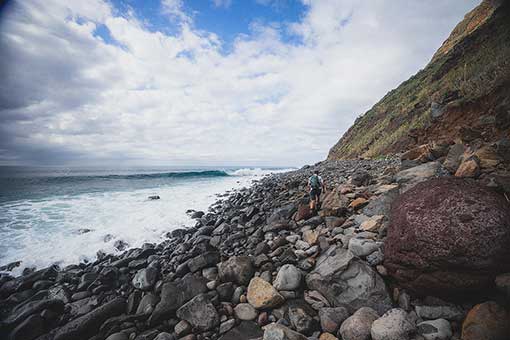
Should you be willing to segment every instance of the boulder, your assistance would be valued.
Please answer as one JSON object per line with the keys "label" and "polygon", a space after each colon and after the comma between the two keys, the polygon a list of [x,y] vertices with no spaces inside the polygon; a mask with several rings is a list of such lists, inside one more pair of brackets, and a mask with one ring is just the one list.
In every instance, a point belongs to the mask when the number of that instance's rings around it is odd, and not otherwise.
{"label": "boulder", "polygon": [[362,307],[371,307],[381,314],[391,308],[391,301],[384,282],[377,272],[372,269],[368,264],[356,257],[349,250],[339,247],[331,247],[317,259],[317,262],[314,270],[306,276],[306,282],[309,288],[317,291],[323,295],[333,307],[345,307],[352,313]]}
{"label": "boulder", "polygon": [[188,321],[192,325],[194,329],[201,331],[206,331],[215,327],[219,325],[220,319],[218,314],[215,308],[205,294],[200,294],[195,297],[178,309],[176,315],[181,319]]}
{"label": "boulder", "polygon": [[258,277],[254,277],[250,282],[247,293],[247,299],[250,304],[254,307],[258,309],[262,309],[276,307],[280,305],[284,302],[284,299],[272,285],[264,280]]}
{"label": "boulder", "polygon": [[305,336],[286,327],[284,325],[272,323],[264,327],[264,331],[263,340],[308,340]]}
{"label": "boulder", "polygon": [[277,275],[273,285],[278,290],[295,290],[299,288],[301,284],[302,280],[302,274],[300,270],[291,264],[286,264],[281,267]]}
{"label": "boulder", "polygon": [[126,308],[126,303],[124,299],[120,298],[117,298],[107,303],[106,303],[92,311],[69,322],[57,330],[54,336],[54,340],[61,340],[74,339],[76,340],[87,339],[96,334],[103,322],[110,318],[124,313]]}
{"label": "boulder", "polygon": [[443,167],[447,169],[450,173],[454,174],[457,170],[462,160],[462,157],[464,153],[465,149],[464,145],[462,144],[455,144],[450,147],[450,148],[446,157],[446,158],[443,163]]}
{"label": "boulder", "polygon": [[322,208],[321,214],[324,216],[337,216],[341,214],[346,211],[349,204],[349,199],[341,192],[343,187],[335,187],[331,192],[327,193],[321,205],[321,210]]}
{"label": "boulder", "polygon": [[479,176],[481,172],[480,164],[480,160],[476,156],[472,156],[462,161],[462,162],[455,173],[456,178],[457,177],[464,178],[475,178]]}
{"label": "boulder", "polygon": [[154,309],[154,311],[150,319],[150,325],[156,325],[164,319],[169,317],[179,308],[185,303],[197,295],[209,291],[206,285],[207,281],[205,278],[188,274],[182,279],[166,283],[162,285],[161,299]]}
{"label": "boulder", "polygon": [[510,314],[501,306],[495,302],[489,301],[474,306],[469,312],[462,325],[462,340],[501,340],[510,339],[510,325],[509,320]]}
{"label": "boulder", "polygon": [[371,340],[371,328],[374,321],[380,317],[377,312],[371,308],[367,307],[363,307],[358,310],[351,316],[346,319],[342,324],[338,333],[339,337],[344,340]]}
{"label": "boulder", "polygon": [[312,217],[313,215],[313,213],[308,203],[304,202],[299,204],[296,212],[294,216],[294,220],[297,221],[306,220]]}
{"label": "boulder", "polygon": [[257,310],[250,304],[248,303],[239,303],[234,309],[235,316],[240,320],[249,321],[253,320],[257,318],[258,314]]}
{"label": "boulder", "polygon": [[220,256],[218,252],[213,251],[209,251],[199,255],[189,260],[187,263],[189,269],[192,273],[207,267],[216,266],[217,264],[220,260]]}
{"label": "boulder", "polygon": [[218,277],[220,281],[225,282],[234,282],[240,285],[246,285],[249,283],[255,272],[255,269],[251,258],[247,256],[236,256],[230,257],[227,261],[221,262],[218,266]]}
{"label": "boulder", "polygon": [[333,308],[329,307],[319,308],[319,315],[320,323],[322,331],[334,334],[336,334],[340,326],[349,316],[348,310],[344,307],[335,307]]}
{"label": "boulder", "polygon": [[499,273],[507,272],[510,268],[510,263],[506,260],[510,255],[510,205],[503,197],[487,188],[462,179],[450,178],[438,178],[419,184],[399,197],[393,205],[385,248],[385,259],[384,264],[388,271],[402,286],[419,293],[434,295],[459,294],[469,291],[476,291],[493,284],[495,276]]}
{"label": "boulder", "polygon": [[9,335],[9,340],[32,340],[45,333],[44,319],[38,314],[31,315],[13,329]]}
{"label": "boulder", "polygon": [[263,330],[255,322],[249,321],[243,321],[237,326],[233,328],[221,336],[219,340],[259,340],[263,335]]}
{"label": "boulder", "polygon": [[155,283],[158,277],[159,271],[156,266],[149,265],[149,266],[138,271],[132,279],[132,283],[135,288],[143,290],[150,290]]}
{"label": "boulder", "polygon": [[371,328],[371,335],[373,340],[408,340],[415,331],[416,329],[415,325],[408,319],[406,311],[400,308],[396,308],[388,311],[381,317],[374,321]]}
{"label": "boulder", "polygon": [[405,192],[414,186],[419,183],[427,180],[437,175],[440,170],[441,166],[440,162],[429,162],[424,164],[401,171],[395,175],[395,181],[401,185],[401,192]]}
{"label": "boulder", "polygon": [[317,313],[313,310],[311,306],[307,304],[304,300],[298,299],[288,301],[288,315],[290,323],[293,329],[294,329],[300,333],[310,335],[315,328],[316,323],[314,318]]}
{"label": "boulder", "polygon": [[365,257],[369,255],[377,250],[381,247],[381,243],[368,239],[356,238],[351,238],[348,244],[348,249],[355,255],[359,257]]}
{"label": "boulder", "polygon": [[444,319],[437,319],[435,320],[423,321],[417,325],[417,332],[426,340],[450,340],[453,334],[450,323]]}

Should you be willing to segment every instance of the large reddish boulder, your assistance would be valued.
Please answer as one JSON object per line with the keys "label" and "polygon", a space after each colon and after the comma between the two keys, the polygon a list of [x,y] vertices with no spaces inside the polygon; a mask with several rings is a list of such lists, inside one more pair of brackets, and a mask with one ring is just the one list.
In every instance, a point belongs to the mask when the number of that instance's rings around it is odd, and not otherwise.
{"label": "large reddish boulder", "polygon": [[510,205],[504,197],[469,180],[449,177],[433,179],[420,183],[396,199],[392,206],[388,235],[385,245],[385,265],[389,273],[402,286],[412,290],[416,293],[446,295],[480,290],[493,284],[496,274],[510,271]]}

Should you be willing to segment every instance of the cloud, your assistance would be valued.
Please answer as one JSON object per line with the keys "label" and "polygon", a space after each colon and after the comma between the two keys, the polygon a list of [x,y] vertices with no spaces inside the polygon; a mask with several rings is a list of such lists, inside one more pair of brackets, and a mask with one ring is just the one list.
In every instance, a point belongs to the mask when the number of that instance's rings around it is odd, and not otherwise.
{"label": "cloud", "polygon": [[232,0],[212,0],[213,5],[216,7],[220,7],[227,8],[231,6],[232,2]]}
{"label": "cloud", "polygon": [[[424,66],[464,13],[476,5],[476,1],[447,0],[439,2],[396,0],[391,3],[380,1],[330,0],[306,1],[307,9],[299,23],[265,25],[253,23],[251,34],[237,36],[230,52],[224,53],[221,36],[195,27],[192,13],[187,12],[181,0],[163,0],[161,8],[171,24],[178,23],[178,31],[173,34],[148,29],[133,11],[121,14],[106,1],[64,1],[50,0],[41,5],[38,0],[13,2],[0,24],[0,137],[0,163],[34,163],[119,164],[122,159],[128,164],[267,164],[290,165],[317,161],[325,158],[327,152],[360,113],[364,112],[388,91]],[[98,33],[100,28],[108,32],[108,40]],[[297,39],[288,40],[289,34]]]}

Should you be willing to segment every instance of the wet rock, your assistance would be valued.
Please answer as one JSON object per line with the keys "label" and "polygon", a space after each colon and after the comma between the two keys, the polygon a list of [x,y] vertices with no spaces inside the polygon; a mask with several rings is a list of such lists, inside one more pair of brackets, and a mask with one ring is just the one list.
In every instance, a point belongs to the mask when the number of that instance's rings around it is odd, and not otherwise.
{"label": "wet rock", "polygon": [[178,309],[176,314],[179,318],[187,321],[196,329],[200,331],[206,331],[215,327],[219,325],[219,316],[216,310],[206,295],[200,294],[195,297]]}
{"label": "wet rock", "polygon": [[388,311],[381,317],[374,321],[371,328],[371,335],[373,340],[407,340],[414,333],[416,328],[414,324],[408,319],[406,311],[402,309],[396,308]]}
{"label": "wet rock", "polygon": [[257,310],[250,304],[248,303],[242,303],[237,305],[234,309],[235,316],[240,320],[249,321],[255,320],[257,318],[258,314]]}
{"label": "wet rock", "polygon": [[470,310],[462,325],[462,340],[497,340],[510,339],[510,323],[508,322],[510,314],[501,306],[495,302],[491,301],[476,305]]}
{"label": "wet rock", "polygon": [[430,320],[422,322],[417,325],[417,332],[424,337],[425,340],[447,340],[451,339],[452,335],[453,335],[450,323],[444,319],[437,319],[435,320]]}
{"label": "wet rock", "polygon": [[246,256],[235,256],[230,258],[226,261],[222,262],[218,265],[218,278],[223,282],[234,282],[240,285],[245,285],[249,283],[254,274],[255,270],[253,263],[250,257]]}
{"label": "wet rock", "polygon": [[329,307],[326,307],[319,309],[319,317],[320,321],[321,329],[325,332],[336,334],[340,326],[349,316],[348,310],[344,307],[337,307],[333,308]]}
{"label": "wet rock", "polygon": [[92,311],[71,321],[56,331],[54,339],[59,340],[75,339],[76,340],[87,339],[96,333],[103,322],[107,320],[108,318],[122,314],[125,310],[126,306],[125,300],[121,298],[117,298]]}
{"label": "wet rock", "polygon": [[338,335],[344,340],[371,340],[371,328],[374,321],[380,317],[377,312],[371,308],[367,307],[362,307],[344,321],[341,326]]}
{"label": "wet rock", "polygon": [[33,314],[38,313],[46,309],[50,310],[58,314],[62,313],[64,309],[64,304],[61,300],[57,299],[43,299],[45,300],[34,301],[28,302],[24,304],[20,305],[13,309],[8,317],[3,320],[5,324],[10,326],[15,325],[26,319],[29,316]]}
{"label": "wet rock", "polygon": [[283,303],[284,299],[272,285],[260,278],[254,277],[250,282],[247,293],[247,299],[250,304],[254,307],[258,309],[262,309],[276,307]]}
{"label": "wet rock", "polygon": [[461,179],[449,178],[441,178],[428,181],[417,186],[399,197],[393,206],[390,225],[385,246],[385,266],[391,275],[400,282],[402,286],[423,294],[460,294],[467,291],[476,291],[493,284],[495,276],[499,273],[510,270],[510,262],[500,260],[510,256],[510,228],[510,204],[500,196],[489,189]]}
{"label": "wet rock", "polygon": [[299,288],[301,284],[302,280],[302,274],[300,270],[291,264],[287,264],[283,266],[279,270],[273,285],[278,290],[295,290]]}
{"label": "wet rock", "polygon": [[319,291],[323,295],[327,298],[331,305],[337,307],[342,306],[353,312],[364,306],[369,306],[373,308],[381,314],[391,308],[391,302],[385,285],[381,277],[369,266],[364,262],[354,256],[349,250],[338,247],[330,247],[327,251],[319,257],[315,268],[311,273],[306,276],[306,282],[309,288]]}
{"label": "wet rock", "polygon": [[119,251],[123,251],[129,247],[129,245],[126,241],[122,240],[118,240],[114,242],[114,248]]}

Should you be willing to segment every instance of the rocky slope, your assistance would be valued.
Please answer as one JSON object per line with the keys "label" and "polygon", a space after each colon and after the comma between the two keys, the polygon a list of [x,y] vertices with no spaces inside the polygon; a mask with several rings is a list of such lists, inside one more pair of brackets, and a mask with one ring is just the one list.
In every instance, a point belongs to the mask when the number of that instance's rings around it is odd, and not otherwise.
{"label": "rocky slope", "polygon": [[476,130],[486,142],[494,142],[510,133],[510,2],[501,0],[485,0],[475,9],[466,15],[465,19],[457,26],[426,67],[397,88],[391,91],[371,109],[358,119],[329,152],[328,159],[350,159],[360,157],[374,157],[406,151],[412,147],[433,142],[438,142],[451,144],[460,138],[462,128],[467,127]]}
{"label": "rocky slope", "polygon": [[[495,172],[494,164],[481,170],[478,179],[460,177],[461,162],[450,164],[444,156],[440,161],[401,160],[394,158],[374,160],[327,161],[289,173],[266,177],[249,188],[234,192],[212,205],[207,213],[193,212],[197,222],[194,228],[172,230],[162,244],[145,244],[142,248],[129,250],[118,256],[102,254],[95,263],[41,269],[16,278],[0,275],[0,338],[32,340],[91,339],[95,340],[248,339],[281,340],[353,340],[460,339],[509,339],[507,300],[510,296],[510,267],[509,263],[510,221],[509,185],[492,182],[488,188],[481,179]],[[317,168],[324,178],[328,189],[317,215],[309,211],[305,187],[308,177]],[[456,152],[457,146],[442,150],[449,155]],[[487,194],[472,197],[473,191]],[[442,190],[434,190],[439,180]],[[505,163],[495,165],[501,171]]]}

